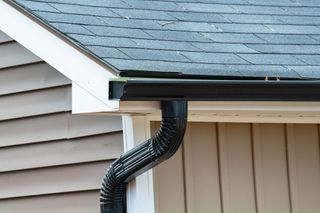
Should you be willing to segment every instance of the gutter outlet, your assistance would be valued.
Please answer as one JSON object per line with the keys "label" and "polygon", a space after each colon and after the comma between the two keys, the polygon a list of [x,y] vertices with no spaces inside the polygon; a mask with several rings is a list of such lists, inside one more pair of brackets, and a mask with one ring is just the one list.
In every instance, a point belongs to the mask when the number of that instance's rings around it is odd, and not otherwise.
{"label": "gutter outlet", "polygon": [[100,193],[100,201],[101,213],[127,213],[126,204],[126,189],[127,185],[131,180],[150,169],[154,167],[173,156],[179,148],[182,142],[186,130],[187,122],[187,101],[161,101],[162,121],[161,126],[156,135],[121,156],[115,161],[112,164],[104,176],[102,186]]}

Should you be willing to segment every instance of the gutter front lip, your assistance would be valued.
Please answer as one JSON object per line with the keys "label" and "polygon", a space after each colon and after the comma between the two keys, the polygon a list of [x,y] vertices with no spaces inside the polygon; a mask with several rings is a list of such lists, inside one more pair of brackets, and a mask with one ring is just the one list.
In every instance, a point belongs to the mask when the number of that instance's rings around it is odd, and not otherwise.
{"label": "gutter front lip", "polygon": [[117,79],[111,79],[109,83],[109,100],[132,101],[152,101],[175,100],[198,101],[308,101],[320,101],[320,80],[246,80],[205,80],[183,79],[126,79],[121,78]]}

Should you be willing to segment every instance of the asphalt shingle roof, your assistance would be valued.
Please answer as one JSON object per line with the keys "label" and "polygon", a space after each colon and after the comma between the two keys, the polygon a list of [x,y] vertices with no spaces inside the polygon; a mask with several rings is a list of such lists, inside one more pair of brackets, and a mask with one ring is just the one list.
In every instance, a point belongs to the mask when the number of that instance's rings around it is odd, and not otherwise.
{"label": "asphalt shingle roof", "polygon": [[99,58],[121,71],[120,75],[148,75],[154,72],[175,73],[181,73],[187,76],[199,75],[203,77],[214,76],[262,77],[303,78],[320,78],[320,0],[314,0],[14,0],[19,4],[48,24],[64,34]]}

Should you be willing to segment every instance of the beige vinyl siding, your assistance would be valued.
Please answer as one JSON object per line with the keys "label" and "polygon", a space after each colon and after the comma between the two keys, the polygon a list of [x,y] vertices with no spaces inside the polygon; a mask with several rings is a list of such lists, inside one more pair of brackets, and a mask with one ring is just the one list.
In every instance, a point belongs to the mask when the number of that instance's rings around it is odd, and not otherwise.
{"label": "beige vinyl siding", "polygon": [[[312,124],[257,124],[223,123],[189,123],[183,146],[175,157],[154,169],[156,206],[157,213],[319,213],[320,205],[320,126]],[[154,131],[157,125],[152,124]]]}
{"label": "beige vinyl siding", "polygon": [[97,115],[71,115],[71,81],[0,31],[0,212],[33,213],[43,212],[54,213],[76,213],[99,212],[99,190],[102,176],[112,161],[123,153],[122,130],[121,118]]}

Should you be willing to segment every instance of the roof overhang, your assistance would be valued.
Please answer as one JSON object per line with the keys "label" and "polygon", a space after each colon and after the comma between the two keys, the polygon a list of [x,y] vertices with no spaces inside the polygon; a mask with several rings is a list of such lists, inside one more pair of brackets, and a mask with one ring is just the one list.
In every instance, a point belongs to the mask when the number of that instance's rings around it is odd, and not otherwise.
{"label": "roof overhang", "polygon": [[250,80],[250,86],[248,81],[189,80],[175,79],[130,79],[118,82],[111,80],[110,90],[112,99],[109,100],[109,79],[116,77],[116,70],[104,64],[58,33],[44,24],[9,0],[0,0],[0,29],[73,81],[72,91],[73,113],[82,113],[125,114],[134,114],[143,115],[156,120],[160,117],[160,100],[171,99],[189,99],[189,121],[223,122],[235,122],[320,123],[320,105],[318,92],[319,90],[319,83],[315,81],[256,81]]}
{"label": "roof overhang", "polygon": [[102,111],[117,111],[120,104],[116,101],[109,101],[105,92],[108,91],[108,78],[117,76],[114,68],[108,66],[84,51],[80,47],[68,40],[63,36],[31,15],[13,2],[8,0],[0,0],[0,29],[18,42],[71,80],[72,80],[73,102],[73,113],[82,113]]}
{"label": "roof overhang", "polygon": [[226,80],[194,80],[160,79],[120,79],[112,79],[109,85],[109,95],[111,100],[119,100],[120,105],[118,113],[127,114],[139,114],[147,116],[152,120],[160,120],[160,101],[165,100],[189,100],[189,121],[214,122],[242,122],[265,123],[320,123],[320,81],[280,81]]}

